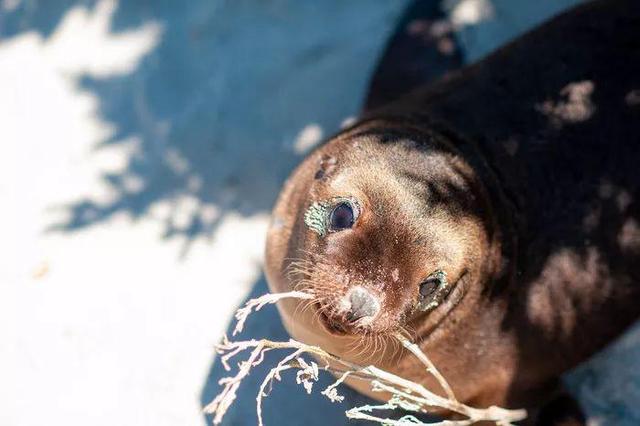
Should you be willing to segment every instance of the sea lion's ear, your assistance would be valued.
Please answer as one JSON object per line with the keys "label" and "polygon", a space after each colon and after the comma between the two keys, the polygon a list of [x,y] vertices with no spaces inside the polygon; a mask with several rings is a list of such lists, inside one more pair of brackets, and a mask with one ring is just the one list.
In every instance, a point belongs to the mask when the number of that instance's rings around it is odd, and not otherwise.
{"label": "sea lion's ear", "polygon": [[432,274],[420,284],[419,293],[418,310],[425,312],[433,309],[437,307],[449,290],[449,285],[446,272],[439,270]]}
{"label": "sea lion's ear", "polygon": [[325,154],[319,159],[318,164],[318,168],[314,176],[314,179],[319,180],[325,180],[332,175],[336,168],[337,161],[335,157]]}

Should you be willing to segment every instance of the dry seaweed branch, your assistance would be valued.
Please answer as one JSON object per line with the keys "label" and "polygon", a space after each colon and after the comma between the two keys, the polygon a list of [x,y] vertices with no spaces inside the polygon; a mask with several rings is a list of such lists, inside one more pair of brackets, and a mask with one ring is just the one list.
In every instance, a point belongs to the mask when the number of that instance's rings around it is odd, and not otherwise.
{"label": "dry seaweed branch", "polygon": [[[375,392],[386,392],[393,395],[386,404],[360,406],[344,412],[348,418],[368,420],[387,425],[445,425],[456,426],[469,425],[483,421],[492,422],[500,426],[507,426],[526,417],[526,410],[509,410],[493,406],[486,409],[478,409],[468,406],[457,401],[449,385],[433,364],[417,345],[398,334],[395,337],[426,366],[428,371],[435,377],[444,390],[447,397],[440,396],[418,384],[371,365],[367,366],[356,365],[331,354],[316,346],[303,344],[292,339],[287,342],[275,342],[264,339],[232,342],[225,337],[217,349],[224,367],[229,370],[229,359],[243,352],[250,351],[247,360],[239,362],[237,375],[221,379],[219,383],[223,386],[221,393],[205,408],[205,412],[214,414],[214,424],[220,424],[224,415],[235,399],[237,390],[241,382],[250,372],[251,368],[258,365],[263,361],[265,352],[272,350],[292,349],[294,351],[283,358],[265,377],[260,387],[256,400],[258,423],[262,426],[262,400],[275,380],[281,380],[280,372],[292,369],[297,369],[296,381],[303,386],[307,393],[311,393],[313,385],[318,379],[320,369],[328,371],[338,377],[334,382],[321,392],[333,402],[341,402],[344,398],[338,394],[337,387],[345,381],[348,377],[368,381]],[[465,418],[458,420],[445,420],[434,423],[425,423],[408,414],[399,419],[379,417],[373,413],[382,410],[392,410],[397,408],[416,413],[428,413],[437,407],[457,414]],[[301,292],[270,294],[250,301],[235,315],[239,322],[234,331],[239,331],[253,308],[257,310],[269,303],[274,303],[283,298],[310,299],[314,296]],[[313,355],[317,360],[321,360],[324,366],[320,367],[316,362],[304,360],[303,355]]]}
{"label": "dry seaweed branch", "polygon": [[448,398],[453,401],[457,401],[457,400],[450,386],[446,380],[437,369],[435,366],[422,350],[415,344],[411,342],[403,335],[397,332],[394,337],[401,342],[402,345],[411,352],[427,367],[427,371],[434,376],[445,392]]}
{"label": "dry seaweed branch", "polygon": [[237,322],[232,334],[233,336],[242,331],[245,322],[252,309],[256,311],[260,310],[264,305],[276,303],[276,302],[285,298],[313,299],[313,295],[307,293],[296,291],[286,293],[266,294],[258,298],[249,300],[244,307],[238,309],[235,315]]}

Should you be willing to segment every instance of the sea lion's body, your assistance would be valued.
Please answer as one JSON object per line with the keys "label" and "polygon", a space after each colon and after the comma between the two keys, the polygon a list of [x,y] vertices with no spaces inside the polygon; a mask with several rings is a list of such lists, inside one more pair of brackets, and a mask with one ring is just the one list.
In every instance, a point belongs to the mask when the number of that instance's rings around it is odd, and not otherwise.
{"label": "sea lion's body", "polygon": [[[640,3],[632,0],[590,3],[557,18],[478,63],[373,111],[313,154],[292,174],[277,203],[267,249],[267,276],[273,291],[289,291],[297,284],[295,275],[286,276],[293,259],[304,259],[307,273],[316,255],[335,258],[341,272],[347,258],[358,269],[358,279],[351,277],[336,285],[335,292],[342,294],[357,280],[383,302],[378,324],[382,334],[392,329],[385,321],[395,318],[414,333],[416,340],[446,377],[460,401],[478,405],[537,406],[556,386],[558,376],[609,343],[640,315],[640,53]],[[329,197],[336,188],[364,192],[369,204],[386,205],[361,219],[362,225],[341,234],[318,236],[304,224],[303,214],[316,197]],[[294,338],[316,344],[356,362],[367,362],[368,354],[348,353],[348,345],[361,339],[358,334],[337,335],[314,319],[313,312],[296,313],[297,303],[288,301],[280,306],[285,325]],[[414,295],[420,261],[448,272],[454,288],[435,310],[422,313],[406,306]],[[437,385],[415,358],[405,354],[395,355],[392,347],[380,345],[372,359],[376,364],[437,390]],[[425,183],[430,196],[421,201],[417,182]],[[381,290],[374,286],[371,270],[380,270]],[[334,291],[317,284],[317,274],[308,278],[316,290]],[[363,190],[362,180],[375,186],[374,195]],[[421,167],[441,167],[443,172],[423,171]],[[425,215],[417,219],[396,219],[409,214]],[[383,216],[385,229],[372,225]],[[358,178],[351,181],[344,176],[353,170]],[[386,157],[379,171],[376,155]],[[362,171],[368,161],[373,171],[369,175]],[[415,162],[405,152],[416,149]],[[412,189],[401,187],[394,197],[394,188],[404,183]],[[358,389],[378,398],[361,385]],[[325,270],[323,281],[331,281]]]}

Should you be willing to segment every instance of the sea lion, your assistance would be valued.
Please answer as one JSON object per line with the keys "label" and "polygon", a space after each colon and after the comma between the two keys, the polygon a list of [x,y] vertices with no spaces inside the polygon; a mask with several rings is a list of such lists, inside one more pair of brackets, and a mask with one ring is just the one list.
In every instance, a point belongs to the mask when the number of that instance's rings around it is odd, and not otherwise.
{"label": "sea lion", "polygon": [[[561,15],[477,63],[377,109],[365,112],[359,122],[338,134],[307,157],[286,182],[274,208],[272,224],[268,232],[265,268],[271,291],[307,290],[319,296],[309,307],[295,301],[280,301],[279,308],[285,326],[294,338],[319,346],[353,362],[374,364],[437,390],[438,384],[413,357],[394,346],[388,336],[397,330],[410,334],[445,376],[459,400],[477,406],[529,407],[531,423],[552,424],[567,415],[562,409],[570,406],[575,424],[584,421],[575,403],[563,396],[540,410],[558,392],[558,376],[590,356],[621,333],[640,315],[640,68],[640,3],[634,0],[594,1]],[[354,382],[349,384],[377,399],[366,384]]]}

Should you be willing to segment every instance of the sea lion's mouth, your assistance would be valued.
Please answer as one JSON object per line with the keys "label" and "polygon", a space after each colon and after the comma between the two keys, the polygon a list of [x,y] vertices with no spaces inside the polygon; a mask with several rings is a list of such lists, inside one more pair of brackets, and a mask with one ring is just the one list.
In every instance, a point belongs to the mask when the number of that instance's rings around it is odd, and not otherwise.
{"label": "sea lion's mouth", "polygon": [[331,318],[324,312],[320,303],[316,302],[315,307],[319,317],[321,323],[327,332],[334,335],[343,336],[348,334],[348,330],[341,324]]}

